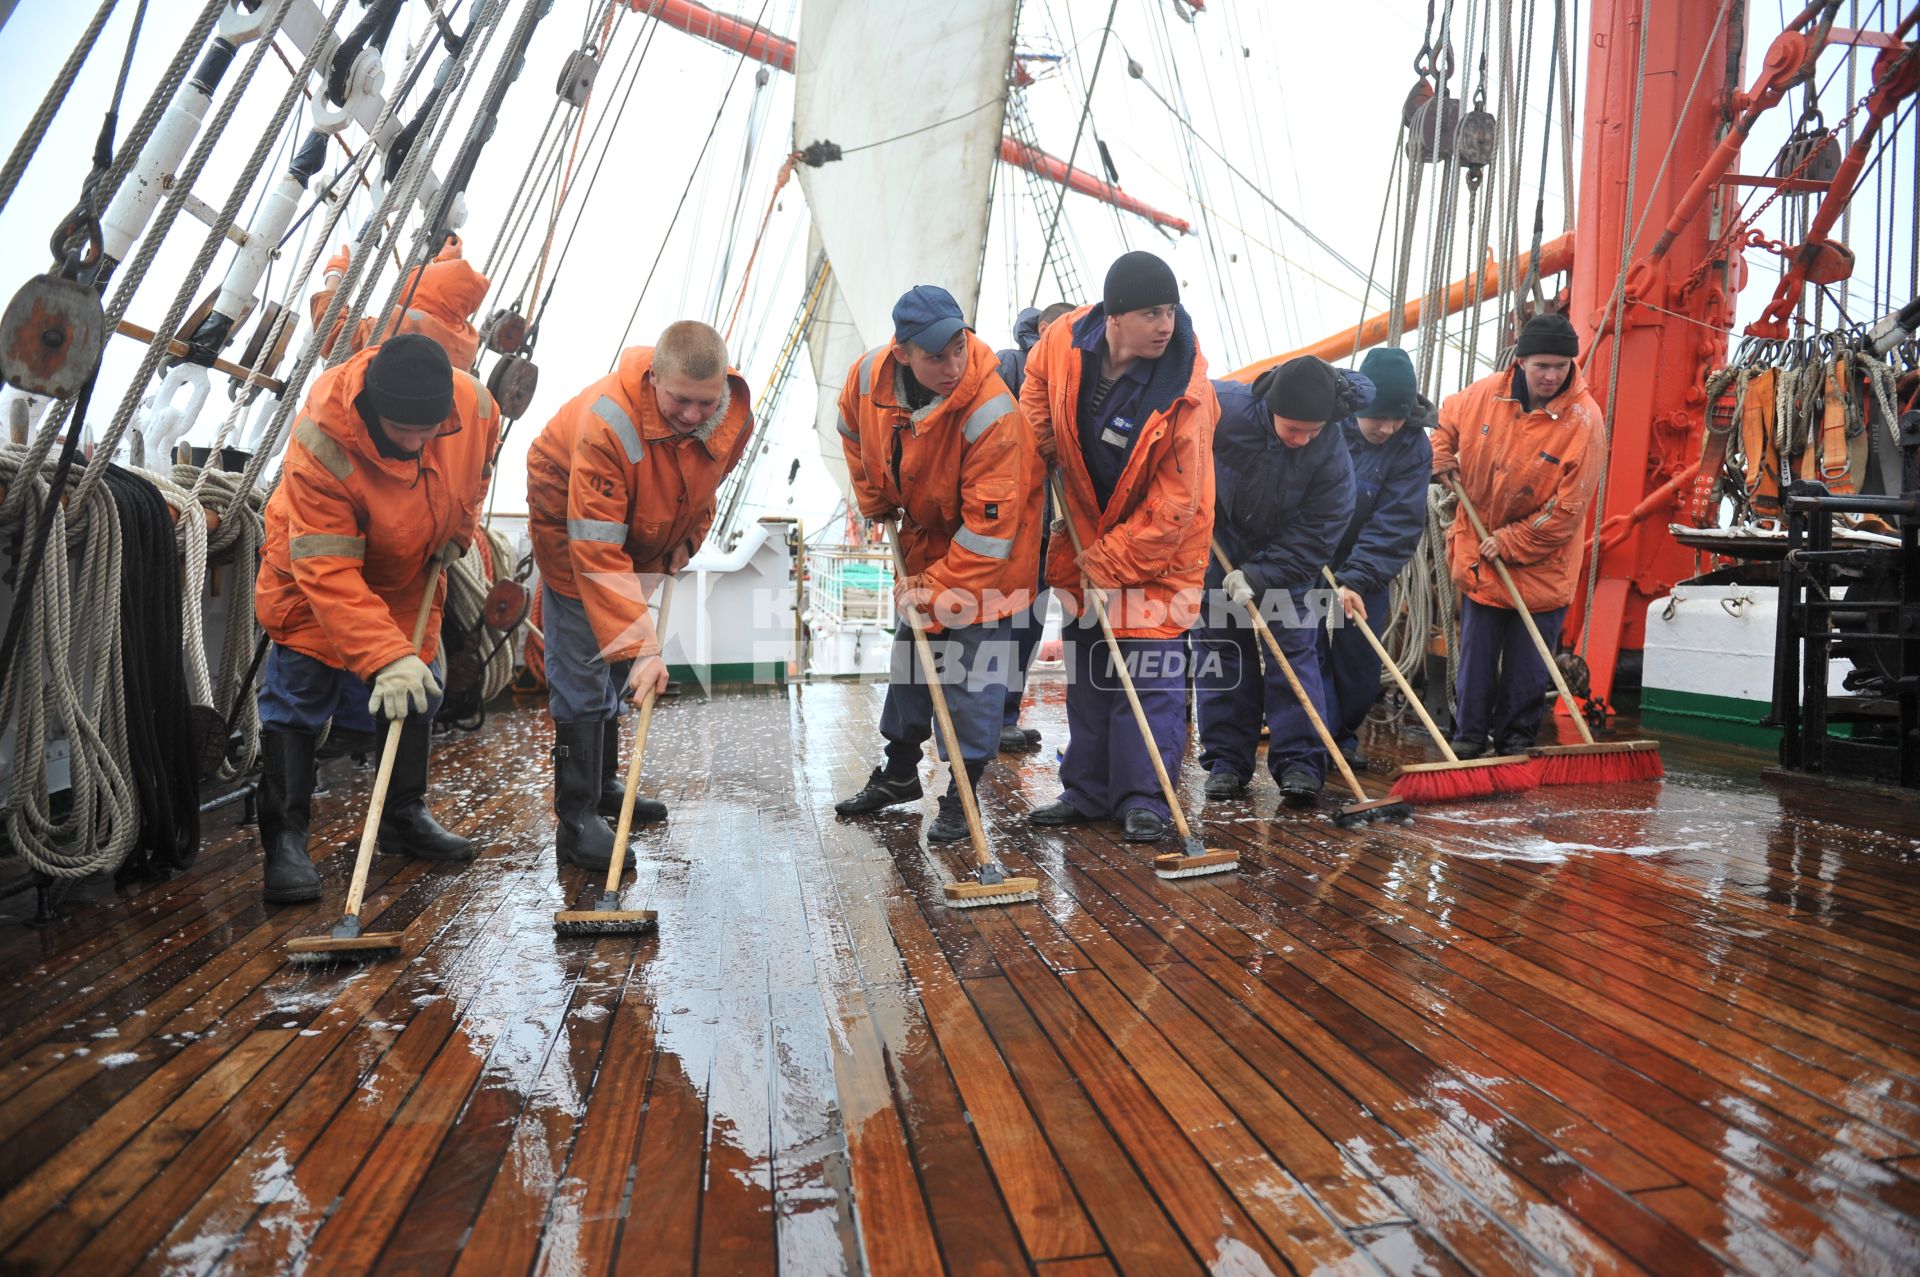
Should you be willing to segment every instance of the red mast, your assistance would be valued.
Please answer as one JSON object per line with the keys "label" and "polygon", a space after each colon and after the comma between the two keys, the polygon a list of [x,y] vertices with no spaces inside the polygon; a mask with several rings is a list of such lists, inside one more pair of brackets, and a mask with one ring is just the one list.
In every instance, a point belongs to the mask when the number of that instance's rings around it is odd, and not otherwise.
{"label": "red mast", "polygon": [[[1666,532],[1702,455],[1705,374],[1726,359],[1739,266],[1722,263],[1700,272],[1714,240],[1725,195],[1716,178],[1706,192],[1690,192],[1694,177],[1719,157],[1723,172],[1738,150],[1715,157],[1728,123],[1729,87],[1738,83],[1746,3],[1596,0],[1589,33],[1581,176],[1577,207],[1578,249],[1571,277],[1571,319],[1582,332],[1586,378],[1611,423],[1611,444],[1603,490],[1597,496],[1604,526],[1597,579],[1591,577],[1591,545],[1567,624],[1568,642],[1589,661],[1594,696],[1610,695],[1620,649],[1643,646],[1647,604],[1692,571],[1692,555]],[[1608,315],[1635,232],[1636,286],[1614,333]],[[1670,241],[1661,233],[1690,198],[1704,216],[1688,218]]]}

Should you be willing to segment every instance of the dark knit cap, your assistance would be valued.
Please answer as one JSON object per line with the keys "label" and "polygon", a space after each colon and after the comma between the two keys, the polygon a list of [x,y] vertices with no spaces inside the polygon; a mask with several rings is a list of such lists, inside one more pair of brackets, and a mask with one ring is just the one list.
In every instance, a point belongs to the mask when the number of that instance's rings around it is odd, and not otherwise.
{"label": "dark knit cap", "polygon": [[1405,351],[1392,347],[1379,347],[1367,353],[1358,371],[1374,384],[1374,394],[1372,400],[1358,408],[1355,415],[1383,419],[1404,419],[1413,415],[1418,397],[1418,383],[1412,361]]}
{"label": "dark knit cap", "polygon": [[398,334],[382,343],[367,368],[365,383],[369,406],[380,417],[399,425],[419,427],[439,424],[452,414],[454,404],[452,372],[448,356],[436,340],[421,334]]}
{"label": "dark knit cap", "polygon": [[1178,282],[1170,266],[1151,252],[1133,251],[1122,255],[1113,262],[1105,278],[1103,290],[1104,310],[1110,316],[1165,305],[1177,304],[1179,300]]}
{"label": "dark knit cap", "polygon": [[1570,358],[1578,357],[1579,339],[1576,331],[1566,316],[1556,313],[1539,314],[1527,321],[1520,333],[1515,349],[1515,359],[1537,354],[1561,355]]}
{"label": "dark knit cap", "polygon": [[1330,422],[1349,414],[1355,401],[1337,371],[1324,361],[1314,356],[1299,356],[1279,366],[1268,381],[1264,393],[1265,406],[1274,415],[1300,421]]}

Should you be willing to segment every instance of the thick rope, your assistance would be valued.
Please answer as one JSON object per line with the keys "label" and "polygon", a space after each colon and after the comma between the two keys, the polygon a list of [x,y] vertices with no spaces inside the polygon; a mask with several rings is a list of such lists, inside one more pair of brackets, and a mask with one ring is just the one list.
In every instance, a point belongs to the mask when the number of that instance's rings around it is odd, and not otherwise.
{"label": "thick rope", "polygon": [[0,210],[4,210],[32,158],[37,152],[59,108],[65,100],[118,0],[103,0],[30,120],[0,172]]}

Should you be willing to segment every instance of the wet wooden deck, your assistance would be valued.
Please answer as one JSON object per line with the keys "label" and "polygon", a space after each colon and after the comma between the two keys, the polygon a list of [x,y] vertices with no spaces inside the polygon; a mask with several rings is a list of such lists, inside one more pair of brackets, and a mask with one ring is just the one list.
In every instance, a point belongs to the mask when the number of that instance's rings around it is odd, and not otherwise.
{"label": "wet wooden deck", "polygon": [[588,885],[555,875],[549,846],[543,713],[499,715],[440,755],[440,815],[494,848],[463,870],[380,861],[373,922],[408,929],[402,958],[344,975],[283,966],[280,942],[332,922],[367,776],[339,764],[315,814],[331,897],[319,907],[264,908],[251,833],[217,815],[199,865],[171,882],[96,894],[53,928],[0,927],[0,1272],[823,1273],[1540,1272],[1912,1273],[1920,1260],[1920,811],[1858,797],[1760,784],[1756,760],[1670,754],[1667,784],[1547,793],[1424,815],[1415,827],[1350,833],[1276,808],[1274,790],[1206,810],[1208,839],[1243,849],[1241,874],[1167,884],[1107,827],[1036,838],[1014,816],[1053,797],[1060,689],[1041,689],[1048,750],[995,769],[984,803],[1007,860],[1041,879],[1039,905],[955,913],[939,903],[952,863],[925,852],[918,811],[850,824],[830,811],[873,762],[877,688],[821,686],[668,705],[657,719],[648,783],[673,805],[671,825],[642,833],[630,899],[661,911],[657,939],[558,940],[550,914]]}

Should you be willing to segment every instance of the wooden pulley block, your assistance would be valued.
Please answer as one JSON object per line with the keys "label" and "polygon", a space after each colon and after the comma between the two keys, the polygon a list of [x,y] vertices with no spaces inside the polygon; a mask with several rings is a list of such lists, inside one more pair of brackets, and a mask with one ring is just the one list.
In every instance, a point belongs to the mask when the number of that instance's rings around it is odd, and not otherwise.
{"label": "wooden pulley block", "polygon": [[265,352],[265,362],[260,363],[258,377],[263,378],[271,377],[285,355],[298,324],[291,320],[282,326],[269,351],[265,350],[267,341],[284,310],[279,302],[274,301],[267,304],[239,362],[244,368],[253,368]]}
{"label": "wooden pulley block", "polygon": [[517,419],[525,414],[530,407],[538,382],[538,368],[527,356],[515,354],[499,360],[489,374],[487,386],[504,417],[508,419]]}
{"label": "wooden pulley block", "polygon": [[64,399],[76,395],[100,362],[105,336],[104,312],[98,294],[88,286],[50,272],[28,280],[13,297],[0,321],[0,375],[6,383],[32,394]]}
{"label": "wooden pulley block", "polygon": [[488,591],[482,604],[482,620],[487,627],[500,632],[510,631],[525,621],[530,612],[531,596],[526,587],[518,581],[509,578],[496,581]]}
{"label": "wooden pulley block", "polygon": [[509,355],[517,353],[525,340],[527,329],[527,320],[515,309],[502,309],[497,311],[483,324],[482,337],[486,348],[498,354]]}
{"label": "wooden pulley block", "polygon": [[[194,336],[211,316],[218,297],[218,289],[202,299],[187,317],[175,335],[175,340],[191,345]],[[257,304],[250,298],[239,314],[233,317],[228,331],[232,332],[244,324]]]}

